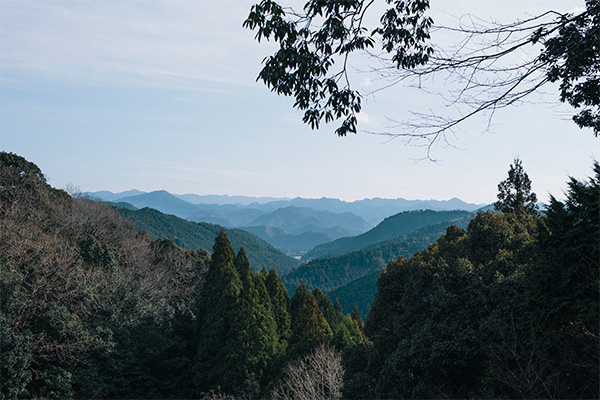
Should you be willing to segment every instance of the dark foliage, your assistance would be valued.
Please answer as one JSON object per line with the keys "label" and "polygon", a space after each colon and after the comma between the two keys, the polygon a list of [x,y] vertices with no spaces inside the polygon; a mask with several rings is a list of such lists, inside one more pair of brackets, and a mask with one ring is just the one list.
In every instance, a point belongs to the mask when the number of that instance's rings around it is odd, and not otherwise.
{"label": "dark foliage", "polygon": [[[394,54],[393,59],[398,66],[410,68],[425,63],[433,50],[426,42],[432,22],[424,13],[429,7],[429,1],[395,1],[381,18],[381,26],[370,33],[362,23],[365,9],[369,6],[363,1],[323,1],[311,0],[306,3],[302,12],[298,14],[291,10],[287,10],[272,0],[265,0],[253,6],[244,26],[257,31],[256,39],[272,39],[279,43],[279,50],[273,55],[265,59],[263,68],[258,78],[276,93],[295,97],[294,107],[305,111],[303,121],[313,128],[318,128],[321,121],[328,122],[343,118],[342,124],[336,131],[337,135],[344,136],[348,133],[356,133],[357,115],[361,109],[361,96],[350,87],[346,67],[348,57],[352,52],[372,48],[375,43],[373,36],[381,37],[384,51]],[[330,72],[336,61],[342,64],[336,73]]]}
{"label": "dark foliage", "polygon": [[372,342],[345,352],[345,397],[357,398],[595,398],[599,391],[599,307],[598,286],[600,227],[599,215],[600,189],[600,167],[595,163],[596,176],[587,183],[571,180],[565,203],[553,199],[545,215],[532,215],[515,210],[502,214],[480,213],[471,222],[466,232],[456,227],[449,227],[446,234],[426,250],[408,259],[400,259],[389,264],[379,278],[377,294],[364,331]]}
{"label": "dark foliage", "polygon": [[[380,2],[371,0],[306,0],[302,9],[285,6],[285,1],[264,0],[252,7],[244,26],[256,32],[256,40],[274,40],[279,48],[264,60],[258,78],[276,93],[295,98],[294,107],[304,111],[303,122],[317,129],[321,121],[342,120],[335,133],[340,136],[357,132],[357,115],[361,109],[361,93],[352,88],[349,70],[354,64],[352,56],[363,54],[374,57],[378,64],[372,71],[379,77],[390,77],[384,88],[406,81],[421,86],[429,79],[455,77],[461,88],[441,96],[452,105],[466,107],[454,118],[439,114],[417,115],[422,121],[398,121],[404,132],[377,132],[386,136],[425,139],[429,146],[470,117],[514,105],[538,90],[548,82],[560,82],[560,100],[580,111],[572,118],[578,126],[591,128],[598,137],[600,126],[600,82],[598,75],[600,64],[599,50],[600,4],[599,0],[585,0],[585,10],[577,14],[561,14],[552,10],[522,20],[501,24],[494,20],[483,26],[476,24],[448,28],[436,26],[428,15],[430,0],[388,0]],[[430,42],[430,29],[444,29],[451,35],[460,35],[456,47],[435,49]],[[533,49],[531,58],[515,57],[516,51]],[[374,10],[380,14],[378,20],[367,15]],[[541,53],[533,48],[537,43],[543,46]],[[379,2],[383,7],[382,11],[376,8]]]}
{"label": "dark foliage", "polygon": [[499,183],[498,188],[498,200],[494,205],[495,209],[505,213],[512,212],[523,212],[531,214],[537,213],[537,204],[536,206],[537,197],[535,193],[531,192],[531,181],[528,176],[523,167],[520,159],[516,158],[509,168],[507,179]]}

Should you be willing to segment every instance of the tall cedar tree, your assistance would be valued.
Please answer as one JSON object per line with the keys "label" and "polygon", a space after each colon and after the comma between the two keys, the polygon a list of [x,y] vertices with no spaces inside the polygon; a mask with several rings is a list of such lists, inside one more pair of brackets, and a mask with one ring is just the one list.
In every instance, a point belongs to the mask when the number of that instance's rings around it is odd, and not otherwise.
{"label": "tall cedar tree", "polygon": [[332,330],[333,331],[341,324],[344,316],[341,309],[335,309],[329,297],[322,292],[319,288],[315,288],[312,293],[315,298],[324,317]]}
{"label": "tall cedar tree", "polygon": [[328,343],[332,336],[332,332],[319,307],[317,301],[314,296],[306,287],[303,280],[298,287],[291,301],[292,332],[288,347],[288,359],[295,359],[310,352],[318,345],[324,343]]}
{"label": "tall cedar tree", "polygon": [[233,250],[223,228],[215,240],[212,257],[200,297],[198,321],[199,327],[199,342],[194,367],[196,379],[195,383],[198,393],[203,393],[220,388],[230,388],[232,382],[239,382],[241,377],[237,375],[238,354],[231,348],[238,340],[238,333],[234,321],[240,305],[240,297],[243,287],[234,265]]}
{"label": "tall cedar tree", "polygon": [[276,270],[271,269],[266,277],[265,285],[271,300],[272,309],[277,327],[277,331],[280,345],[283,349],[287,346],[287,342],[291,334],[291,317],[289,312],[290,304],[290,298],[286,288],[282,281],[275,271]]}
{"label": "tall cedar tree", "polygon": [[239,383],[235,391],[239,393],[249,394],[254,397],[260,394],[261,388],[265,386],[268,379],[269,366],[275,356],[278,345],[277,329],[271,307],[270,299],[262,279],[254,274],[243,248],[241,248],[235,260],[235,266],[242,283],[243,288],[239,304],[232,322],[236,333],[235,337],[236,343],[230,346],[233,357],[238,360],[232,366],[237,372]]}

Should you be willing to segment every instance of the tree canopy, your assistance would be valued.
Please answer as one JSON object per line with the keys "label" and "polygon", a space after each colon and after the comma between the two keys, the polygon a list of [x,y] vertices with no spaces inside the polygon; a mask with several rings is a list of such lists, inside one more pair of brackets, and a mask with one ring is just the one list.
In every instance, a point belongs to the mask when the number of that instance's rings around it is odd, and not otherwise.
{"label": "tree canopy", "polygon": [[595,175],[586,182],[571,179],[564,203],[554,199],[545,213],[526,214],[516,209],[503,213],[479,212],[465,231],[452,225],[443,236],[426,250],[409,259],[403,258],[390,262],[378,279],[378,290],[364,330],[372,343],[350,349],[344,356],[344,397],[353,398],[595,398],[600,387],[598,358],[599,350],[598,329],[600,310],[598,293],[600,258],[598,243],[600,239],[600,165],[594,164]]}
{"label": "tree canopy", "polygon": [[[559,13],[551,10],[543,14],[505,24],[491,22],[483,26],[477,25],[453,27],[436,26],[430,17],[430,0],[388,0],[376,26],[367,26],[367,15],[374,7],[375,0],[307,0],[302,10],[283,6],[283,1],[263,0],[252,7],[244,26],[256,31],[256,40],[273,40],[279,44],[279,49],[265,60],[257,79],[263,81],[273,92],[295,98],[294,107],[304,111],[303,121],[313,128],[319,128],[320,123],[341,120],[335,134],[342,136],[357,131],[357,115],[361,110],[361,100],[364,94],[354,89],[348,72],[353,61],[349,56],[361,52],[377,58],[383,66],[376,73],[391,80],[388,86],[411,80],[423,84],[427,79],[441,74],[458,78],[460,85],[456,92],[445,96],[451,104],[463,106],[458,117],[445,117],[438,113],[429,116],[417,115],[421,122],[401,121],[399,132],[378,132],[386,135],[425,139],[431,144],[473,115],[487,113],[491,116],[495,110],[515,104],[550,82],[560,82],[560,100],[573,106],[578,112],[573,118],[580,127],[591,128],[596,137],[600,132],[600,86],[599,71],[600,1],[585,0],[585,9],[577,14]],[[430,39],[434,29],[460,35],[456,48],[438,48]],[[510,56],[524,49],[535,55],[527,59]]]}
{"label": "tree canopy", "polygon": [[494,204],[494,208],[505,213],[519,211],[524,211],[530,214],[535,214],[537,211],[536,201],[537,197],[535,193],[531,192],[531,181],[525,171],[519,158],[515,158],[514,162],[510,167],[508,174],[508,178],[498,184],[498,201]]}

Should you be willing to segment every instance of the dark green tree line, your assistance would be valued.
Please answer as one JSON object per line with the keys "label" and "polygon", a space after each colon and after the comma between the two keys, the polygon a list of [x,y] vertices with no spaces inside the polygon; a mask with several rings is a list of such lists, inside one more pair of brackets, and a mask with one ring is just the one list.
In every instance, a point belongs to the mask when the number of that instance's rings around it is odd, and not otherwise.
{"label": "dark green tree line", "polygon": [[372,343],[346,351],[344,365],[346,369],[344,395],[350,398],[467,398],[474,397],[497,398],[595,398],[599,391],[599,298],[598,294],[600,263],[600,165],[594,163],[595,176],[586,183],[572,179],[564,203],[553,198],[544,214],[523,212],[527,195],[502,214],[480,213],[471,222],[466,231],[456,227],[449,227],[446,234],[426,250],[408,259],[402,258],[389,264],[379,277],[378,290],[364,330]]}

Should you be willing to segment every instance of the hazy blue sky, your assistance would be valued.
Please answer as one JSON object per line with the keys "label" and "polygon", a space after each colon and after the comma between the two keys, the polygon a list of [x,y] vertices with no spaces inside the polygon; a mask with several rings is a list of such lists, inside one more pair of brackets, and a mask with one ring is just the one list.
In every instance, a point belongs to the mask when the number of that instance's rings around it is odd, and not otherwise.
{"label": "hazy blue sky", "polygon": [[[73,183],[83,191],[140,189],[146,191],[164,189],[174,193],[222,194],[260,196],[335,197],[348,200],[376,197],[402,197],[410,199],[448,199],[454,196],[476,204],[494,202],[499,181],[503,179],[515,155],[521,158],[540,200],[546,201],[549,193],[560,197],[569,175],[583,179],[590,174],[593,159],[600,157],[598,143],[590,130],[581,130],[565,116],[572,110],[558,104],[554,86],[545,88],[549,95],[496,114],[491,132],[485,132],[485,120],[473,120],[446,145],[434,146],[433,155],[439,163],[413,161],[424,156],[424,149],[396,140],[387,143],[380,137],[362,133],[344,138],[335,137],[333,125],[314,132],[301,123],[301,113],[291,108],[292,100],[275,95],[255,80],[263,59],[274,47],[254,42],[254,33],[241,27],[253,1],[230,0],[150,1],[85,0],[58,1],[0,0],[1,52],[1,102],[0,149],[22,155],[40,166],[53,186],[61,188]],[[583,6],[583,1],[527,0],[458,0],[433,3],[435,21],[443,21],[470,12],[481,17],[510,21],[551,8],[567,12]],[[398,117],[418,104],[435,109],[437,100],[398,87],[366,98],[359,128],[376,131],[388,129],[387,117]],[[368,90],[375,82],[357,72],[358,88]]]}

